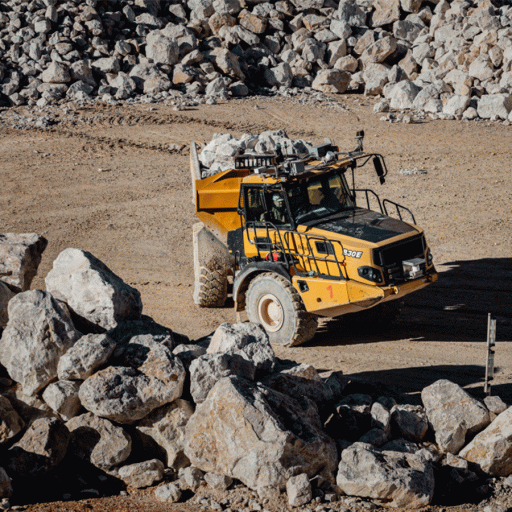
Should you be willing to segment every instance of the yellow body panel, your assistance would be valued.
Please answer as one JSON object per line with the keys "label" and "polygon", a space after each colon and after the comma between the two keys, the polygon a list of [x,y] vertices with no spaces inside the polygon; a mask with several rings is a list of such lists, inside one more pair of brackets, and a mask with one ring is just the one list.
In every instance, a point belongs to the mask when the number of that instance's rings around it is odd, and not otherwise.
{"label": "yellow body panel", "polygon": [[243,178],[249,174],[249,170],[228,170],[209,177],[195,181],[195,194],[194,201],[196,208],[197,217],[207,226],[213,229],[224,238],[229,231],[240,227],[240,217],[237,211],[240,189]]}

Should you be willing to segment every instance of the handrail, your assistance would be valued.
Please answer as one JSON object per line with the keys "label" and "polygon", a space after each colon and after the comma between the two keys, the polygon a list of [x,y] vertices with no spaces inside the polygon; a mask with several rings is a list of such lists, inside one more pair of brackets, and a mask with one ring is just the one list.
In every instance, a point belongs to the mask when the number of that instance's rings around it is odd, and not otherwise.
{"label": "handrail", "polygon": [[[256,226],[254,222],[247,222],[246,227],[247,235],[249,243],[255,246],[257,251],[258,257],[262,259],[261,252],[281,252],[285,259],[285,264],[288,269],[293,266],[296,276],[302,273],[297,268],[297,259],[303,259],[304,267],[314,268],[319,276],[324,276],[335,277],[341,279],[346,279],[342,269],[342,265],[336,255],[334,244],[340,245],[340,254],[343,254],[343,246],[341,242],[336,240],[331,240],[324,236],[320,235],[311,235],[293,230],[281,231],[277,229],[275,225],[269,222],[265,222],[263,226]],[[313,241],[320,241],[333,246],[333,255],[325,257],[315,255],[312,246]],[[321,262],[325,263],[328,270],[328,264],[335,264],[338,271],[338,275],[326,274],[320,270],[319,263]],[[301,253],[292,250],[291,245],[293,239],[297,240],[298,237],[301,247],[306,250]],[[268,241],[260,242],[256,239],[264,237],[258,237],[257,230],[258,229],[265,229],[265,237]]]}
{"label": "handrail", "polygon": [[416,224],[415,218],[412,212],[406,207],[388,199],[384,199],[383,202],[384,213],[389,216],[391,216],[388,212],[386,205],[386,204],[390,204],[394,206],[395,206],[396,212],[400,220],[403,221],[401,211],[406,211],[411,217],[414,225],[415,224]]}
{"label": "handrail", "polygon": [[371,210],[369,193],[370,194],[372,194],[376,199],[380,209],[381,213],[384,213],[383,205],[382,204],[379,195],[371,189],[354,189],[354,192],[364,192],[366,197],[367,209]]}

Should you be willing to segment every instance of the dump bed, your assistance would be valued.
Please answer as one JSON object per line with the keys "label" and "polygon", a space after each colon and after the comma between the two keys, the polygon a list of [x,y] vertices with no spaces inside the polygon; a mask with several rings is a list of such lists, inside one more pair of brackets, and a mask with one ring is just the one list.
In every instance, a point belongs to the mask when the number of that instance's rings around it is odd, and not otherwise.
{"label": "dump bed", "polygon": [[229,169],[205,178],[201,178],[201,169],[198,157],[196,143],[191,144],[190,160],[193,195],[193,199],[198,219],[217,235],[221,240],[225,240],[229,231],[239,228],[241,221],[237,210],[242,179],[250,173],[247,169]]}

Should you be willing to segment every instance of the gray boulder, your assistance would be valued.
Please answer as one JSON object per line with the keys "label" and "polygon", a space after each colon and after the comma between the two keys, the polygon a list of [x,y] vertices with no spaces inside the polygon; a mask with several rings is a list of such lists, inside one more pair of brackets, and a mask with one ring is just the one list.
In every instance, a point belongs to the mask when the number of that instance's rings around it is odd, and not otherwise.
{"label": "gray boulder", "polygon": [[484,430],[475,436],[471,442],[460,451],[459,456],[475,464],[485,473],[496,476],[508,476],[512,474],[512,407],[510,407],[503,412]]}
{"label": "gray boulder", "polygon": [[503,120],[507,119],[512,109],[512,94],[491,94],[482,96],[478,101],[477,110],[478,114],[481,118],[488,119],[498,118]]}
{"label": "gray boulder", "polygon": [[466,96],[452,95],[448,100],[443,107],[443,114],[456,117],[461,118],[466,109],[470,106],[471,100],[470,96]]}
{"label": "gray boulder", "polygon": [[372,27],[378,27],[391,24],[399,20],[400,18],[400,0],[375,0],[374,3],[375,10],[372,17]]}
{"label": "gray boulder", "polygon": [[310,502],[312,498],[312,489],[307,473],[303,473],[296,476],[293,476],[289,478],[286,484],[286,488],[288,499],[288,504],[293,507],[299,507]]}
{"label": "gray boulder", "polygon": [[163,502],[174,503],[179,501],[181,497],[181,492],[177,485],[173,483],[167,483],[169,484],[164,484],[157,487],[154,492],[155,498],[159,501]]}
{"label": "gray boulder", "polygon": [[22,385],[24,394],[32,395],[38,392],[57,377],[57,366],[60,358],[82,335],[75,329],[66,305],[56,300],[51,294],[37,290],[20,293],[11,299],[8,306],[9,321],[2,335],[0,346],[0,363],[5,367],[11,378]]}
{"label": "gray boulder", "polygon": [[65,380],[61,380],[50,384],[48,386],[44,391],[42,396],[44,400],[54,412],[56,412],[65,422],[77,415],[81,408],[81,404],[78,395],[80,384],[81,382]]}
{"label": "gray boulder", "polygon": [[25,424],[23,420],[14,409],[11,403],[7,397],[0,395],[0,446],[19,433],[24,428]]}
{"label": "gray boulder", "polygon": [[146,57],[156,63],[171,65],[177,64],[179,60],[179,48],[176,40],[170,38],[163,35],[160,31],[156,30],[147,34],[146,39]]}
{"label": "gray boulder", "polygon": [[313,89],[326,93],[344,93],[349,87],[351,76],[348,72],[335,69],[323,69],[318,72],[312,84]]}
{"label": "gray boulder", "polygon": [[135,82],[139,90],[144,90],[145,86],[145,82],[150,80],[155,79],[169,80],[168,76],[162,71],[154,64],[149,63],[145,62],[141,62],[141,63],[134,66],[130,71],[129,75]]}
{"label": "gray boulder", "polygon": [[391,87],[390,90],[386,92],[386,98],[390,100],[390,107],[397,110],[412,109],[414,106],[414,99],[421,89],[409,80],[402,80]]}
{"label": "gray boulder", "polygon": [[164,473],[165,466],[160,460],[155,459],[145,461],[124,466],[119,469],[118,474],[119,478],[128,486],[136,488],[143,488],[148,487],[162,480]]}
{"label": "gray boulder", "polygon": [[32,281],[36,274],[43,253],[47,245],[47,241],[43,236],[35,234],[26,234],[2,233],[0,236],[0,280],[9,286],[11,290],[16,292],[27,291],[30,287]]}
{"label": "gray boulder", "polygon": [[130,454],[132,445],[131,437],[122,427],[115,425],[106,419],[98,417],[91,413],[86,413],[75,417],[68,421],[66,425],[70,433],[70,452],[81,459],[92,464],[98,468],[107,471],[120,464],[126,460]]}
{"label": "gray boulder", "polygon": [[265,70],[264,75],[265,81],[271,86],[286,87],[290,87],[293,79],[293,75],[292,70],[289,64],[285,62],[281,62],[276,66]]}
{"label": "gray boulder", "polygon": [[348,25],[354,27],[366,27],[366,14],[364,10],[359,6],[357,0],[344,0],[343,2],[339,2],[338,8],[335,14],[335,18],[344,22]]}
{"label": "gray boulder", "polygon": [[276,357],[266,332],[260,325],[249,323],[232,324],[226,323],[222,323],[216,330],[207,349],[207,354],[219,353],[223,353],[231,355],[236,354],[253,363],[257,372],[261,373],[273,371],[276,361]]}
{"label": "gray boulder", "polygon": [[214,353],[201,356],[192,361],[190,367],[190,392],[195,403],[199,404],[205,401],[210,391],[220,379],[231,376],[239,376],[250,380],[254,380],[255,374],[255,367],[253,363],[249,361],[239,354]]}
{"label": "gray boulder", "polygon": [[182,399],[178,399],[173,402],[154,410],[139,422],[136,428],[143,436],[148,436],[160,447],[166,452],[166,466],[175,470],[178,470],[183,467],[187,467],[190,463],[184,452],[185,446],[185,434],[187,423],[194,412],[194,408],[192,404]]}
{"label": "gray boulder", "polygon": [[336,481],[342,492],[350,496],[357,496],[370,499],[386,507],[405,507],[412,509],[428,506],[432,499],[434,490],[434,475],[431,463],[420,456],[413,454],[377,450],[368,444],[356,442],[342,452]]}
{"label": "gray boulder", "polygon": [[376,63],[370,63],[365,66],[365,69],[363,75],[365,86],[365,95],[370,95],[372,96],[381,94],[385,85],[388,81],[389,67],[385,65]]}
{"label": "gray boulder", "polygon": [[66,83],[70,82],[71,78],[67,64],[59,62],[51,62],[45,71],[41,75],[43,82],[48,83]]}
{"label": "gray boulder", "polygon": [[117,326],[122,321],[139,319],[142,312],[142,304],[139,292],[125,283],[104,264],[90,253],[77,249],[70,248],[61,252],[53,264],[53,268],[45,278],[46,287],[48,291],[58,298],[66,302],[72,310],[82,321],[104,329],[111,329]]}
{"label": "gray boulder", "polygon": [[455,454],[461,449],[465,442],[466,434],[475,434],[486,427],[490,422],[489,413],[485,406],[471,396],[458,385],[447,380],[442,379],[423,389],[421,395],[428,419],[434,430],[437,444],[443,451]]}
{"label": "gray boulder", "polygon": [[116,344],[107,334],[89,334],[80,338],[60,359],[58,363],[57,370],[58,376],[60,380],[75,379],[80,380],[84,380],[90,376],[108,360],[115,348]]}
{"label": "gray boulder", "polygon": [[213,489],[223,491],[227,490],[233,482],[232,478],[228,476],[210,472],[204,475],[204,479],[209,486]]}
{"label": "gray boulder", "polygon": [[306,419],[313,412],[303,410],[297,401],[280,393],[236,377],[221,379],[210,392],[205,402],[198,407],[188,423],[186,434],[186,454],[194,466],[198,467],[204,471],[220,473],[240,480],[251,489],[256,489],[263,494],[271,489],[285,490],[287,480],[298,473],[306,473],[309,478],[318,475],[321,481],[332,481],[337,457],[334,441],[325,435],[323,431]]}
{"label": "gray boulder", "polygon": [[41,418],[34,421],[28,428],[21,439],[10,448],[7,452],[4,459],[4,463],[7,470],[20,477],[36,477],[41,476],[57,466],[63,459],[67,451],[70,436],[68,430],[62,421],[56,418]]}
{"label": "gray boulder", "polygon": [[423,440],[428,430],[428,420],[425,411],[422,406],[404,405],[395,405],[391,410],[391,416],[392,426],[398,434],[398,436],[413,442],[419,442]]}
{"label": "gray boulder", "polygon": [[96,415],[122,423],[129,423],[142,418],[155,409],[173,401],[181,397],[185,376],[185,369],[179,358],[173,355],[169,348],[148,336],[133,337],[119,362],[126,366],[112,366],[98,372],[87,379],[80,387],[79,396],[84,407]]}

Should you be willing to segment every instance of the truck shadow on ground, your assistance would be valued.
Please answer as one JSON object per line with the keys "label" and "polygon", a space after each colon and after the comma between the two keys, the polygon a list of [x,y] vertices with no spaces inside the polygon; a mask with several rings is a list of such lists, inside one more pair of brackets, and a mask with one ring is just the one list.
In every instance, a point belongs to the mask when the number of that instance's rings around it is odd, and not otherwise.
{"label": "truck shadow on ground", "polygon": [[[416,405],[421,405],[421,390],[441,379],[447,379],[465,388],[469,387],[470,394],[476,398],[482,399],[486,396],[484,392],[485,366],[481,365],[436,365],[434,366],[422,366],[362,372],[346,375],[347,378],[358,382],[369,383],[373,386],[380,386],[384,389],[389,389],[398,395],[407,395],[407,401]],[[491,395],[500,397],[508,404],[512,404],[512,384],[501,384],[491,387]],[[500,372],[500,368],[496,367],[496,373]]]}
{"label": "truck shadow on ground", "polygon": [[430,286],[405,297],[403,310],[396,323],[384,329],[370,325],[358,325],[354,315],[332,319],[322,320],[316,335],[308,345],[312,346],[345,345],[405,339],[412,339],[416,341],[447,341],[451,342],[486,341],[487,334],[488,312],[497,320],[496,341],[512,341],[512,258],[488,258],[478,260],[447,262],[439,268],[439,280]]}

